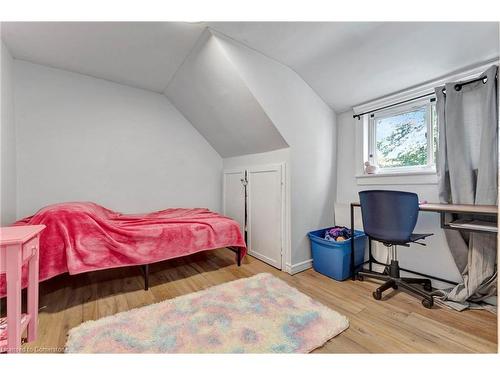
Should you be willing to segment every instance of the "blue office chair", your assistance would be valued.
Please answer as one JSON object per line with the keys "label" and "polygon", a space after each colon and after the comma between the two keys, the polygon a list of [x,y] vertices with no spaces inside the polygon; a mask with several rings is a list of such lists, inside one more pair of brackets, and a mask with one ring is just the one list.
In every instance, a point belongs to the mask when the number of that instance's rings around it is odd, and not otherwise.
{"label": "blue office chair", "polygon": [[[386,266],[384,273],[363,270],[357,273],[357,279],[362,281],[364,277],[374,278],[386,282],[373,292],[373,296],[376,300],[380,300],[383,292],[390,288],[395,289],[401,288],[423,297],[422,304],[429,309],[433,306],[433,298],[431,294],[432,288],[431,279],[400,277],[400,269],[397,257],[397,245],[408,247],[412,243],[426,246],[420,241],[433,234],[417,234],[413,233],[418,218],[419,206],[417,194],[409,192],[377,190],[359,192],[364,232],[369,238],[380,242],[391,249],[391,264]],[[422,284],[423,290],[414,284]]]}

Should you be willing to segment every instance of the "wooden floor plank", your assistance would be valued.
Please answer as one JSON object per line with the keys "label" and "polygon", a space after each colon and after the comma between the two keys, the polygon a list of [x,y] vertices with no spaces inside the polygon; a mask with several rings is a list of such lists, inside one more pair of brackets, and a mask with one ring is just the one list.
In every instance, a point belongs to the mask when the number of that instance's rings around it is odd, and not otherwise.
{"label": "wooden floor plank", "polygon": [[329,307],[347,316],[351,327],[313,352],[320,353],[497,353],[497,317],[486,311],[469,311],[459,312],[438,306],[430,310],[423,307],[418,298],[399,291],[391,292],[381,301],[374,300],[370,294],[378,285],[373,282],[346,281],[338,282],[328,278],[310,269],[292,276],[249,256],[244,259],[241,268],[234,264],[234,254],[223,248],[179,259],[158,263],[150,266],[150,290],[144,291],[143,277],[138,267],[127,267],[72,276],[66,274],[40,284],[39,339],[35,342],[23,346],[33,352],[58,352],[64,347],[68,330],[84,322],[205,289],[215,285],[264,272],[268,272]]}

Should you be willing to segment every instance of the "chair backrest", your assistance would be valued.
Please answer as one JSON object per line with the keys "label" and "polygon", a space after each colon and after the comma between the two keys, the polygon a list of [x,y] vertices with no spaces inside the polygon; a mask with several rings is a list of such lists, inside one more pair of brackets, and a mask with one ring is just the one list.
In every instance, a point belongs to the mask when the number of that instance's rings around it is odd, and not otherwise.
{"label": "chair backrest", "polygon": [[417,222],[419,209],[418,198],[417,194],[409,192],[380,190],[368,190],[359,193],[364,230],[367,235],[376,239],[386,241],[389,243],[404,243],[408,242]]}

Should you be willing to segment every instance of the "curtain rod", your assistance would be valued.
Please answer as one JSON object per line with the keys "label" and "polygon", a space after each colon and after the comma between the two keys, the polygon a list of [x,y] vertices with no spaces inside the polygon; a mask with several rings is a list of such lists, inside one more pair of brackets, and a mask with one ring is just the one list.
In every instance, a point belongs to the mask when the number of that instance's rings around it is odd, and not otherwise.
{"label": "curtain rod", "polygon": [[[381,107],[368,111],[358,114],[353,114],[353,118],[361,119],[361,116],[379,111],[385,109],[409,102],[426,97],[436,95],[432,92],[428,93],[402,101],[396,103]],[[484,85],[487,81],[487,76],[483,76],[478,78],[463,82],[455,84],[454,89],[459,92],[463,86],[476,82],[482,81]],[[446,91],[443,87],[442,91],[445,95]],[[497,75],[495,78],[499,77]],[[433,99],[430,100],[433,101]]]}
{"label": "curtain rod", "polygon": [[434,95],[436,93],[432,92],[430,93],[425,94],[415,97],[402,101],[392,104],[374,109],[370,111],[359,113],[361,114],[355,114],[354,113],[353,118],[358,118],[359,121],[361,118],[361,116],[378,111],[396,106],[402,104],[416,100],[422,98]]}

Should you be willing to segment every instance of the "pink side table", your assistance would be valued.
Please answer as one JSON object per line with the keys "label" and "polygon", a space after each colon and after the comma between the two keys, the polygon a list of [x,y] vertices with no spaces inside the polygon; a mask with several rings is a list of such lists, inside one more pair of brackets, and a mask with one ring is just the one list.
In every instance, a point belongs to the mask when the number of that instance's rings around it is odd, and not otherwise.
{"label": "pink side table", "polygon": [[[38,319],[39,247],[39,235],[45,229],[45,225],[30,225],[26,226],[0,227],[0,273],[6,273],[7,293],[7,337],[0,341],[0,352],[5,351],[15,353],[20,353],[21,343],[21,338],[23,331],[27,326],[27,336],[28,342],[36,340]],[[29,272],[28,291],[28,301],[27,314],[21,314],[22,265],[28,263]]]}

